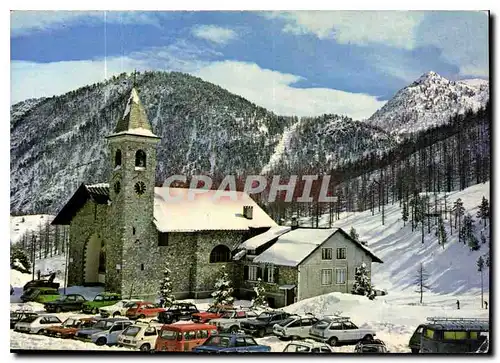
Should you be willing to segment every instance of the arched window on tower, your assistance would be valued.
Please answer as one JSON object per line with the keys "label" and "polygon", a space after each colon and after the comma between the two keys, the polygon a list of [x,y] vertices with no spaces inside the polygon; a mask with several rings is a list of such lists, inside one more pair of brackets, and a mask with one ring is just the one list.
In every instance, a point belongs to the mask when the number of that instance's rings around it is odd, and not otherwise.
{"label": "arched window on tower", "polygon": [[210,256],[209,263],[229,262],[231,258],[231,252],[229,248],[227,246],[223,245],[218,245],[211,251]]}
{"label": "arched window on tower", "polygon": [[115,154],[115,167],[117,166],[121,166],[122,158],[121,150],[117,150]]}
{"label": "arched window on tower", "polygon": [[146,154],[143,150],[139,150],[136,152],[135,165],[137,167],[146,167]]}
{"label": "arched window on tower", "polygon": [[101,241],[101,248],[99,254],[99,259],[98,272],[101,273],[105,273],[106,271],[106,255],[105,242],[103,241]]}

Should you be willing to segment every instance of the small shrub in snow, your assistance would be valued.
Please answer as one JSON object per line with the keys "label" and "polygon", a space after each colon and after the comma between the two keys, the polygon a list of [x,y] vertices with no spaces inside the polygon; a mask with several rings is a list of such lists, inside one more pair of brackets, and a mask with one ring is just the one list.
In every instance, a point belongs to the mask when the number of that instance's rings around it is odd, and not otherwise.
{"label": "small shrub in snow", "polygon": [[213,305],[232,305],[234,301],[233,293],[233,289],[225,266],[223,266],[221,270],[221,275],[217,280],[214,287],[215,291],[211,295],[213,298]]}
{"label": "small shrub in snow", "polygon": [[267,308],[268,306],[266,299],[265,292],[265,287],[263,281],[259,278],[258,278],[256,286],[254,287],[254,291],[256,295],[254,299],[252,299],[251,303],[253,308],[254,307]]}
{"label": "small shrub in snow", "polygon": [[353,294],[365,296],[372,300],[375,298],[375,292],[368,276],[366,265],[364,262],[356,269],[355,276],[355,281],[351,293]]}
{"label": "small shrub in snow", "polygon": [[168,307],[172,305],[175,301],[175,296],[172,295],[172,284],[170,278],[171,271],[168,267],[168,263],[165,267],[164,272],[164,277],[161,284],[159,293],[163,308],[164,307]]}

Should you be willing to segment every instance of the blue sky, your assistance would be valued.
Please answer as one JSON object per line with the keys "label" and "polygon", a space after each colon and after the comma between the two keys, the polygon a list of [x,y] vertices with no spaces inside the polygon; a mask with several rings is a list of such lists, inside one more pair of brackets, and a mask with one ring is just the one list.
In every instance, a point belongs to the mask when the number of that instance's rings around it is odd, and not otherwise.
{"label": "blue sky", "polygon": [[488,16],[483,12],[357,11],[242,12],[180,12],[82,12],[72,11],[34,12],[18,11],[11,14],[11,103],[28,98],[61,94],[81,86],[99,81],[118,73],[139,70],[183,71],[217,84],[279,114],[314,115],[325,113],[342,113],[358,119],[368,117],[379,108],[398,90],[428,71],[432,70],[452,80],[467,78],[488,78]]}

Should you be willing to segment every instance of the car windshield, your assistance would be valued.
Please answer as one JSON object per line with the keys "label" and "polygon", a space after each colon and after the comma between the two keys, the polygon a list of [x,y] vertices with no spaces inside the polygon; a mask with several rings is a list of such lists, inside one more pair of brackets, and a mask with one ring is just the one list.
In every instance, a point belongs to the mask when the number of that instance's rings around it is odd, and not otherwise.
{"label": "car windshield", "polygon": [[321,320],[315,324],[314,327],[314,328],[321,329],[326,329],[329,325],[332,322],[329,320]]}
{"label": "car windshield", "polygon": [[165,339],[166,340],[175,340],[177,336],[178,333],[174,331],[168,330],[161,330],[160,334],[161,338]]}
{"label": "car windshield", "polygon": [[140,304],[135,302],[133,304],[132,302],[130,306],[127,307],[131,309],[136,309],[138,308]]}
{"label": "car windshield", "polygon": [[97,322],[93,328],[101,330],[106,330],[112,327],[113,326],[113,322],[101,320],[102,321]]}
{"label": "car windshield", "polygon": [[128,336],[136,336],[139,332],[141,329],[140,327],[136,326],[130,326],[121,334]]}
{"label": "car windshield", "polygon": [[211,336],[203,345],[209,346],[224,347],[229,347],[230,343],[230,337],[222,336]]}
{"label": "car windshield", "polygon": [[294,318],[288,318],[283,321],[277,324],[284,327],[285,326],[289,324],[290,323],[296,319]]}
{"label": "car windshield", "polygon": [[31,323],[35,321],[37,318],[37,316],[27,316],[23,318],[19,321],[22,322],[27,323]]}
{"label": "car windshield", "polygon": [[267,312],[264,312],[260,314],[259,315],[257,318],[259,320],[268,320],[273,316],[272,314]]}
{"label": "car windshield", "polygon": [[79,321],[74,319],[68,318],[70,319],[66,319],[62,324],[62,326],[66,327],[70,327],[77,326],[79,325]]}
{"label": "car windshield", "polygon": [[95,295],[94,301],[103,301],[104,299],[105,298],[101,295],[97,295],[96,297]]}

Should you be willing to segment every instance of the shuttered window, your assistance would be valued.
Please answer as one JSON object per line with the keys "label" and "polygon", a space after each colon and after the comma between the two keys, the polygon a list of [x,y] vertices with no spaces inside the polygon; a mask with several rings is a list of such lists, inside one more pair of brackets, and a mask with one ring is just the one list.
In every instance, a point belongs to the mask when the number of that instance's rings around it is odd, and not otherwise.
{"label": "shuttered window", "polygon": [[322,260],[332,260],[332,248],[322,248]]}
{"label": "shuttered window", "polygon": [[332,269],[322,269],[321,272],[321,284],[324,285],[331,285],[332,283]]}
{"label": "shuttered window", "polygon": [[248,267],[248,275],[247,280],[251,281],[255,281],[260,277],[257,275],[260,275],[260,270],[258,266],[257,266],[251,265],[253,266],[245,266]]}
{"label": "shuttered window", "polygon": [[346,248],[337,248],[336,251],[336,258],[339,259],[346,259]]}
{"label": "shuttered window", "polygon": [[336,278],[336,284],[345,284],[346,282],[346,269],[342,268],[337,268],[336,270],[335,268]]}

